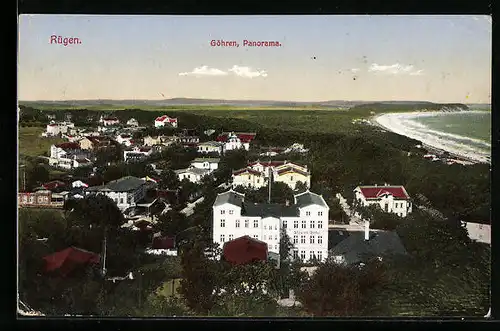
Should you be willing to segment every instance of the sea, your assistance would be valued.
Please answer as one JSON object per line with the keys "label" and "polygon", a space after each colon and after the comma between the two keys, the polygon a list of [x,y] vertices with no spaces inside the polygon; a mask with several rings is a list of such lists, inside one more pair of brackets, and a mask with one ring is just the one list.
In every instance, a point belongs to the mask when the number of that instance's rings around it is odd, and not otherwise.
{"label": "sea", "polygon": [[491,157],[491,112],[482,110],[470,110],[472,111],[450,112],[426,112],[394,113],[384,114],[375,118],[376,122],[388,130],[421,141],[423,144],[461,156],[477,162],[490,163]]}

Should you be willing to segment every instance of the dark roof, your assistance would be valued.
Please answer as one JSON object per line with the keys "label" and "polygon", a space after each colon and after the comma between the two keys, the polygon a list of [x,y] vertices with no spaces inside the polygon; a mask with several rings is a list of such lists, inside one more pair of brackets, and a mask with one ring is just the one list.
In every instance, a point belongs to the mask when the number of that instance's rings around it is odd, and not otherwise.
{"label": "dark roof", "polygon": [[55,146],[62,149],[80,149],[80,144],[75,142],[63,142],[65,143],[56,144]]}
{"label": "dark roof", "polygon": [[254,203],[244,202],[241,215],[246,216],[256,216],[265,217],[269,216],[278,217],[294,217],[299,216],[299,212],[297,206],[293,205],[291,206],[287,206],[278,204],[258,203]]}
{"label": "dark roof", "polygon": [[153,238],[152,247],[152,249],[171,249],[175,248],[175,238],[173,237],[168,237],[162,236],[164,237],[157,237]]}
{"label": "dark roof", "polygon": [[52,190],[57,188],[60,187],[64,187],[68,185],[65,182],[57,180],[56,180],[54,181],[53,181],[43,184],[42,187],[48,190]]}
{"label": "dark roof", "polygon": [[100,257],[98,254],[75,247],[70,247],[63,250],[44,257],[45,263],[45,272],[51,272],[57,270],[59,270],[64,276],[70,272],[78,266],[85,265],[90,263],[94,264],[98,264],[100,261]]}
{"label": "dark roof", "polygon": [[332,229],[328,231],[328,249],[331,249],[338,245],[338,244],[346,239],[350,234],[350,232],[346,230],[336,229]]}
{"label": "dark roof", "polygon": [[320,195],[313,193],[308,190],[307,191],[300,194],[295,195],[295,201],[296,205],[300,208],[306,207],[313,204],[319,205],[328,208],[328,206]]}
{"label": "dark roof", "polygon": [[244,194],[239,193],[232,190],[222,193],[218,194],[213,206],[218,206],[223,204],[228,203],[238,206],[241,206],[244,200]]}
{"label": "dark roof", "polygon": [[226,242],[223,247],[223,255],[224,259],[230,263],[239,265],[244,264],[250,263],[256,261],[266,261],[268,253],[268,248],[266,243],[250,237],[248,236],[244,236],[235,239],[231,241]]}
{"label": "dark roof", "polygon": [[146,181],[140,178],[135,177],[131,176],[127,176],[117,180],[111,181],[103,186],[99,186],[91,187],[86,190],[91,191],[104,191],[121,192],[125,192],[132,191],[138,188],[146,183]]}
{"label": "dark roof", "polygon": [[371,231],[369,240],[365,240],[363,231],[351,233],[347,238],[339,243],[331,250],[330,255],[335,256],[341,255],[344,256],[346,263],[350,264],[363,261],[367,257],[397,255],[406,255],[407,253],[397,233],[393,231]]}

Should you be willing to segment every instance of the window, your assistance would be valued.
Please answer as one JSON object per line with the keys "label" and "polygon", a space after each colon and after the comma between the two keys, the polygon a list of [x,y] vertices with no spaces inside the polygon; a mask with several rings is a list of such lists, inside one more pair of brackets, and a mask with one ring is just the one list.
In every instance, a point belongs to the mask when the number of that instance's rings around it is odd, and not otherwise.
{"label": "window", "polygon": [[264,230],[267,230],[267,225],[264,225]]}
{"label": "window", "polygon": [[319,228],[317,229],[321,229],[322,227],[323,222],[322,221],[318,221],[317,227]]}
{"label": "window", "polygon": [[231,234],[229,234],[229,241],[233,240],[233,235]]}
{"label": "window", "polygon": [[254,220],[253,228],[254,226],[254,228],[258,228],[259,224],[258,225],[258,220]]}
{"label": "window", "polygon": [[315,222],[316,221],[312,220],[310,222],[310,228],[313,229],[315,228]]}
{"label": "window", "polygon": [[249,220],[245,220],[245,228],[248,228],[249,226]]}
{"label": "window", "polygon": [[294,228],[298,228],[298,220],[294,220]]}
{"label": "window", "polygon": [[317,251],[317,259],[321,261],[322,259],[322,251]]}
{"label": "window", "polygon": [[322,210],[321,212],[320,210],[318,213],[318,216],[322,216],[323,214]]}
{"label": "window", "polygon": [[251,175],[248,175],[248,179],[250,180],[251,179]]}
{"label": "window", "polygon": [[278,245],[274,245],[274,249],[277,250],[278,250]]}
{"label": "window", "polygon": [[319,235],[317,239],[317,243],[320,244],[322,244],[322,236]]}
{"label": "window", "polygon": [[264,233],[263,238],[263,240],[266,240],[266,235]]}
{"label": "window", "polygon": [[277,241],[278,240],[277,235],[274,235],[274,240]]}
{"label": "window", "polygon": [[287,227],[287,221],[284,220],[283,223],[283,228],[286,229]]}
{"label": "window", "polygon": [[274,229],[277,230],[277,224],[275,224]]}
{"label": "window", "polygon": [[233,210],[229,210],[229,214],[232,215],[233,215],[234,210],[233,212]]}
{"label": "window", "polygon": [[260,183],[260,179],[257,179],[256,182],[258,185]]}
{"label": "window", "polygon": [[257,239],[259,238],[258,235],[254,235],[254,238]]}
{"label": "window", "polygon": [[313,260],[315,258],[314,251],[310,251],[309,258],[309,260]]}
{"label": "window", "polygon": [[224,215],[225,214],[225,210],[221,210],[221,215]]}
{"label": "window", "polygon": [[296,244],[298,243],[298,235],[294,235],[293,239],[293,243]]}
{"label": "window", "polygon": [[222,234],[220,236],[220,242],[223,243],[225,242],[225,236],[226,235]]}
{"label": "window", "polygon": [[306,211],[306,216],[310,216],[311,212],[310,214],[310,211]]}
{"label": "window", "polygon": [[220,227],[225,227],[225,221],[226,220],[222,219],[220,221]]}
{"label": "window", "polygon": [[305,251],[301,251],[300,254],[301,259],[304,260],[305,260],[306,256],[306,255]]}
{"label": "window", "polygon": [[314,244],[315,242],[315,237],[316,236],[312,235],[310,237],[310,244]]}
{"label": "window", "polygon": [[290,181],[293,181],[293,176],[290,176]]}
{"label": "window", "polygon": [[120,198],[120,204],[123,204],[124,203],[124,199],[122,198]]}
{"label": "window", "polygon": [[293,258],[296,259],[298,258],[298,250],[293,250]]}
{"label": "window", "polygon": [[307,237],[305,235],[301,235],[301,244],[305,244],[306,240],[305,238]]}
{"label": "window", "polygon": [[302,228],[305,229],[306,227],[306,220],[302,220]]}
{"label": "window", "polygon": [[241,220],[237,219],[235,224],[237,229],[238,228],[240,227],[240,221]]}

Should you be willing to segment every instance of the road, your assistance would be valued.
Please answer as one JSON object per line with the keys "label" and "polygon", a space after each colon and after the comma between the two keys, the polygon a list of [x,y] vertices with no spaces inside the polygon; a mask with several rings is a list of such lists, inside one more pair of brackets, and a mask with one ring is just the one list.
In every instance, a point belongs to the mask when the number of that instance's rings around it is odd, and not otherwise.
{"label": "road", "polygon": [[347,200],[339,193],[337,193],[336,196],[339,200],[340,205],[346,214],[349,218],[349,221],[350,225],[355,226],[357,225],[362,226],[363,223],[361,219],[355,215],[354,214],[351,209],[347,202]]}

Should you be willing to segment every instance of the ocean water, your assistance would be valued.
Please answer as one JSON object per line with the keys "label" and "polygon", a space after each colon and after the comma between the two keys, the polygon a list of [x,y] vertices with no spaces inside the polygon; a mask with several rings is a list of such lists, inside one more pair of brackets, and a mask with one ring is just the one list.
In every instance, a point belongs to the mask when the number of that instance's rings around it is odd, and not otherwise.
{"label": "ocean water", "polygon": [[388,130],[416,139],[427,145],[454,153],[481,162],[490,162],[491,148],[491,112],[487,111],[473,111],[463,112],[431,112],[397,113],[385,114],[377,117],[376,121]]}

